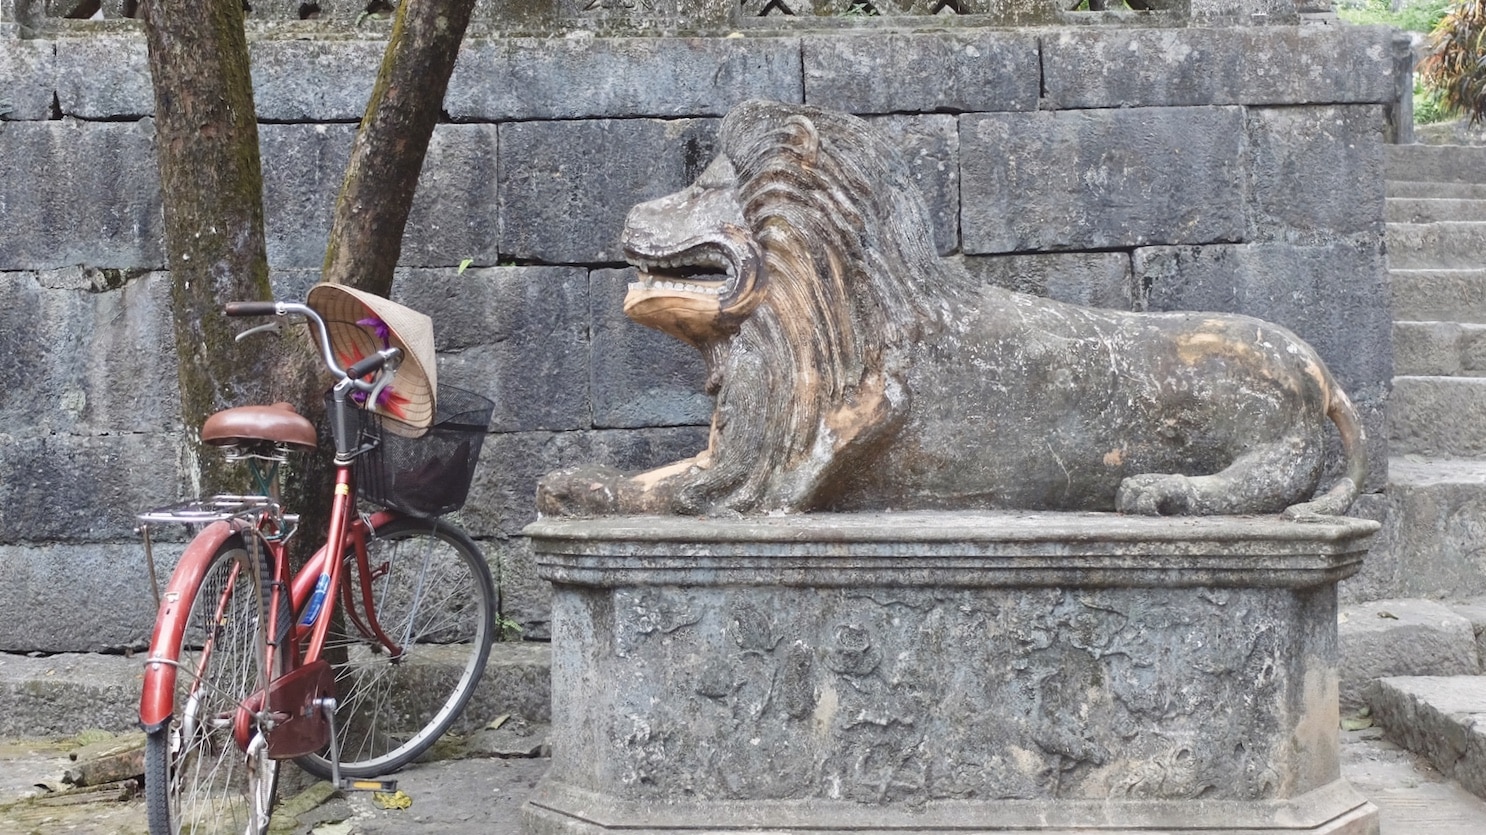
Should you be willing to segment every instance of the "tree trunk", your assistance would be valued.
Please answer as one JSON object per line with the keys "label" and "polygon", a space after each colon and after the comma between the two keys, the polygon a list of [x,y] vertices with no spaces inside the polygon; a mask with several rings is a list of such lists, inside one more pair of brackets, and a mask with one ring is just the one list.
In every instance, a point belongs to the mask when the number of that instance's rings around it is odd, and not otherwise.
{"label": "tree trunk", "polygon": [[257,383],[271,379],[274,353],[233,341],[236,330],[219,311],[225,300],[270,298],[265,246],[257,129],[241,0],[148,0],[144,17],[155,99],[158,156],[167,253],[171,274],[183,422],[193,437],[188,446],[190,476],[209,489],[226,488],[226,472],[218,455],[200,455],[199,426],[209,414],[224,407],[259,401],[267,394]]}
{"label": "tree trunk", "polygon": [[442,102],[476,0],[405,0],[397,6],[394,24],[377,80],[354,144],[347,174],[336,205],[322,276],[325,281],[342,283],[385,296],[389,294],[407,220],[429,142],[441,114]]}
{"label": "tree trunk", "polygon": [[[261,164],[241,0],[148,0],[143,9],[156,104],[157,140],[168,256],[172,277],[183,423],[194,433],[212,412],[229,406],[286,399],[314,419],[324,414],[319,399],[326,382],[318,357],[304,339],[239,344],[232,338],[241,327],[220,315],[221,304],[234,299],[271,299],[265,250]],[[387,296],[418,177],[475,0],[406,0],[400,5],[376,84],[355,143],[327,249],[324,277]],[[304,461],[286,487],[286,503],[301,511],[306,530],[319,531],[325,522],[330,468],[327,455],[317,454]],[[202,452],[198,436],[188,446],[188,472],[196,492],[247,487],[231,483],[218,455]],[[317,536],[300,539],[313,548]]]}

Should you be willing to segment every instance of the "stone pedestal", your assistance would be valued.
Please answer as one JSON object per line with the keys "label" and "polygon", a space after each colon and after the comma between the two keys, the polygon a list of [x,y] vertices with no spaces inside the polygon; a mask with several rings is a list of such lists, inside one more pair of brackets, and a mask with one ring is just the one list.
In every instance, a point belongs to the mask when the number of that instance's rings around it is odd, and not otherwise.
{"label": "stone pedestal", "polygon": [[1377,810],[1339,777],[1335,583],[1357,571],[1376,523],[1352,519],[1296,524],[1272,517],[1167,519],[1052,513],[900,513],[711,520],[660,518],[542,521],[528,527],[542,576],[553,582],[553,765],[524,810],[531,833],[907,833],[911,832],[1160,833],[1377,833]]}

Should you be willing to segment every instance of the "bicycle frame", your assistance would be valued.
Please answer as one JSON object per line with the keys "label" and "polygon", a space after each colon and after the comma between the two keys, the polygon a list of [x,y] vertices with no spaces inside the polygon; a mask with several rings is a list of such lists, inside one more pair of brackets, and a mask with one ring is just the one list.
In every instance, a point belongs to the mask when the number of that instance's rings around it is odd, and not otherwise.
{"label": "bicycle frame", "polygon": [[[193,595],[216,552],[233,535],[253,536],[268,553],[271,588],[267,618],[270,632],[265,650],[265,670],[282,670],[272,680],[281,680],[320,661],[337,602],[358,630],[383,644],[394,659],[404,650],[383,631],[371,599],[371,584],[386,568],[369,566],[366,545],[371,532],[401,516],[386,509],[362,518],[355,514],[355,491],[350,465],[337,465],[328,540],[298,572],[290,573],[287,543],[264,533],[270,517],[262,513],[254,523],[244,519],[212,522],[192,539],[164,591],[152,639],[163,657],[175,657],[181,648],[168,639],[184,633],[183,623],[194,602]],[[174,664],[153,657],[146,662],[140,709],[141,726],[148,732],[156,732],[176,714],[175,689],[180,671]],[[360,601],[356,600],[350,579],[342,576],[348,545],[355,556],[355,584],[361,588]],[[257,727],[253,717],[240,715],[264,708],[260,699],[258,705],[239,705],[238,727]],[[252,735],[239,732],[238,741],[245,751]],[[289,615],[289,634],[277,634]],[[202,665],[209,660],[211,647],[203,647]],[[287,586],[289,612],[281,612]],[[320,602],[311,604],[320,586]],[[185,674],[195,676],[198,670],[187,670]],[[282,651],[287,657],[275,658]]]}

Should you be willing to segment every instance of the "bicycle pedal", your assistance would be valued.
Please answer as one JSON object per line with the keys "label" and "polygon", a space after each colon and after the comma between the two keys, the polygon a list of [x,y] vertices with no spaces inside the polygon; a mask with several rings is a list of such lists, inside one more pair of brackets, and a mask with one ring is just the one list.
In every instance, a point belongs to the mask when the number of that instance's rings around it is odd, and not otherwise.
{"label": "bicycle pedal", "polygon": [[346,778],[341,781],[340,787],[341,791],[353,791],[389,793],[397,792],[397,780],[370,780]]}

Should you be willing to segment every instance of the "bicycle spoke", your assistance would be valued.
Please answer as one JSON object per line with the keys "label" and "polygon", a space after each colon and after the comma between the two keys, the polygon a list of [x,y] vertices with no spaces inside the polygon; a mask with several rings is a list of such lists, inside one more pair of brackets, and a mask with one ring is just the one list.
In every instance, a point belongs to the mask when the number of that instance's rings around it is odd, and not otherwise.
{"label": "bicycle spoke", "polygon": [[266,680],[262,666],[265,646],[263,632],[267,587],[260,568],[235,539],[214,557],[198,587],[181,640],[181,655],[172,661],[178,668],[175,720],[160,737],[147,739],[147,793],[150,797],[152,825],[168,833],[229,833],[254,835],[266,829],[278,765],[267,758],[261,731],[255,735],[251,753],[239,746],[233,729],[247,701],[263,691]]}
{"label": "bicycle spoke", "polygon": [[[368,564],[378,571],[371,588],[375,625],[403,650],[397,658],[375,637],[367,613],[358,611],[335,622],[326,645],[326,655],[336,668],[338,702],[337,721],[343,771],[353,776],[376,776],[403,766],[432,744],[454,721],[473,691],[493,640],[494,590],[481,554],[468,538],[450,526],[406,521],[387,527],[368,543]],[[345,575],[353,585],[359,575],[354,554],[349,554]],[[305,767],[317,773],[327,766],[322,757],[303,760]],[[362,599],[358,588],[351,595],[358,607]]]}

